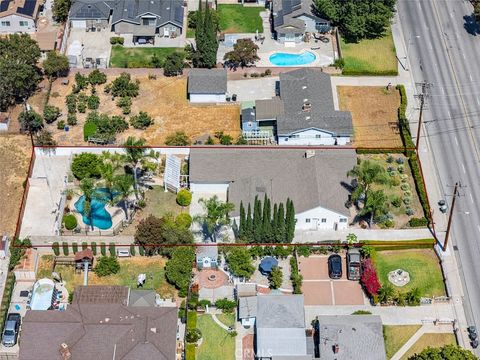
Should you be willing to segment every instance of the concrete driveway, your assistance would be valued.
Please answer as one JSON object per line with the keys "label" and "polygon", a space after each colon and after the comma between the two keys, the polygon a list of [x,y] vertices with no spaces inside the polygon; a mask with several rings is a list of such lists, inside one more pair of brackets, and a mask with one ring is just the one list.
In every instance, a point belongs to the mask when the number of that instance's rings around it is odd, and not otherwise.
{"label": "concrete driveway", "polygon": [[269,99],[275,96],[275,82],[279,80],[279,77],[275,76],[270,77],[259,78],[239,80],[234,80],[228,81],[227,86],[227,90],[229,94],[237,94],[237,101],[241,102],[244,101],[250,101],[264,99]]}
{"label": "concrete driveway", "polygon": [[[108,67],[111,51],[110,37],[117,36],[107,29],[102,29],[101,31],[91,32],[86,32],[85,29],[75,28],[71,28],[68,40],[68,47],[74,42],[80,42],[83,46],[83,59],[90,58],[95,59],[99,58],[104,59]],[[76,67],[83,68],[82,64],[80,64]],[[67,49],[68,54],[68,48]]]}

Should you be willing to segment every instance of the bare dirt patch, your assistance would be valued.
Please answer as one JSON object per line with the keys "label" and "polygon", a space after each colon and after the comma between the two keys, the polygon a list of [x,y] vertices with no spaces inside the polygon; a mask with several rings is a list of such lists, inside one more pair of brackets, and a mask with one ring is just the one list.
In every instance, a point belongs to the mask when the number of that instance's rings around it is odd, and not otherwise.
{"label": "bare dirt patch", "polygon": [[[241,133],[240,126],[240,109],[238,105],[231,104],[225,105],[190,105],[186,97],[187,81],[186,77],[167,78],[162,76],[157,76],[157,79],[149,79],[147,75],[132,75],[133,80],[138,79],[140,83],[140,91],[138,97],[132,100],[131,114],[126,116],[127,120],[141,111],[145,111],[155,119],[155,124],[144,130],[129,129],[123,133],[117,135],[116,145],[122,144],[129,136],[144,137],[149,145],[163,145],[167,136],[178,131],[183,131],[193,140],[206,134],[214,135],[215,131],[222,131],[236,139]],[[70,127],[68,132],[57,129],[57,123],[46,125],[47,129],[53,133],[56,140],[60,145],[86,145],[83,138],[83,125],[89,110],[85,114],[77,113],[77,125]],[[67,112],[65,97],[70,94],[75,83],[74,74],[71,74],[69,85],[62,85],[60,79],[53,82],[49,103],[60,108],[63,115],[57,121],[62,120],[66,122]],[[97,94],[100,98],[99,112],[111,115],[122,115],[122,112],[110,95],[104,93],[104,85],[99,85],[97,89]],[[44,92],[39,90],[29,101],[33,108],[40,113],[43,113]],[[113,74],[108,76],[107,84],[116,78]],[[90,89],[88,89],[85,94],[90,96]]]}
{"label": "bare dirt patch", "polygon": [[370,86],[362,87],[338,86],[337,90],[339,98],[339,106],[341,110],[352,112],[352,116],[354,131],[354,144],[356,147],[377,148],[398,148],[402,147],[402,142],[396,125],[398,121],[397,113],[400,102],[400,96],[398,91],[394,88],[388,92],[384,87],[372,87]]}
{"label": "bare dirt patch", "polygon": [[2,191],[0,191],[0,234],[7,234],[13,237],[16,226],[16,223],[20,209],[21,201],[24,190],[23,184],[26,179],[31,155],[31,144],[30,139],[27,135],[11,134],[0,135],[0,182]]}

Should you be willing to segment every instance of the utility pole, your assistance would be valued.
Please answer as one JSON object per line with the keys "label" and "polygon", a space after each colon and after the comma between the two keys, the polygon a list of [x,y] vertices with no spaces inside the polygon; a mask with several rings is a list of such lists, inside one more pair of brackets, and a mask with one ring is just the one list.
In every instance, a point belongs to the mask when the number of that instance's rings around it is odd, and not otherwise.
{"label": "utility pole", "polygon": [[449,214],[448,222],[444,244],[442,250],[445,252],[447,248],[449,238],[450,234],[451,226],[456,199],[459,194],[458,193],[459,182],[456,182],[454,188],[453,197],[451,206]]}
{"label": "utility pole", "polygon": [[421,87],[421,93],[414,96],[420,99],[420,111],[418,125],[417,132],[416,145],[416,149],[418,153],[419,147],[419,143],[420,139],[422,122],[423,118],[423,112],[426,99],[428,96],[427,92],[428,90],[432,85],[432,84],[425,81],[424,81],[420,83],[416,83],[416,85]]}

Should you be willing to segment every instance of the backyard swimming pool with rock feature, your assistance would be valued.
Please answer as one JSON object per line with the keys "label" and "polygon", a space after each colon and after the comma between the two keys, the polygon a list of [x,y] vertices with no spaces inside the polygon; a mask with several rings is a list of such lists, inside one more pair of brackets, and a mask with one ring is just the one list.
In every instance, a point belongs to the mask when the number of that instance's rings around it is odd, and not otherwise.
{"label": "backyard swimming pool with rock feature", "polygon": [[[109,190],[106,188],[98,188],[95,192],[93,200],[91,202],[91,219],[94,226],[102,230],[106,230],[112,228],[112,219],[111,214],[104,208],[107,202],[109,197]],[[89,218],[84,213],[85,196],[83,194],[79,199],[74,205],[76,210],[82,215],[82,219],[85,225],[92,225]]]}
{"label": "backyard swimming pool with rock feature", "polygon": [[310,64],[314,62],[318,58],[313,52],[309,51],[305,51],[301,53],[291,53],[277,52],[271,55],[270,55],[269,59],[270,63],[276,66],[288,67],[289,66],[298,66]]}

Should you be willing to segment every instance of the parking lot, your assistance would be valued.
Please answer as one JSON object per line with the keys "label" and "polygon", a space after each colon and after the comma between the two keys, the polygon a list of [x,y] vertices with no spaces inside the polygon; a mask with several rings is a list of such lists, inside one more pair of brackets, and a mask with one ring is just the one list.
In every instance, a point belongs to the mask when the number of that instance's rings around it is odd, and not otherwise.
{"label": "parking lot", "polygon": [[307,258],[299,258],[299,269],[300,273],[303,277],[302,291],[304,295],[304,302],[306,306],[311,305],[364,305],[366,300],[361,287],[358,281],[351,281],[346,278],[346,265],[345,256],[342,254],[342,278],[337,280],[330,280],[328,273],[328,256],[311,256]]}

